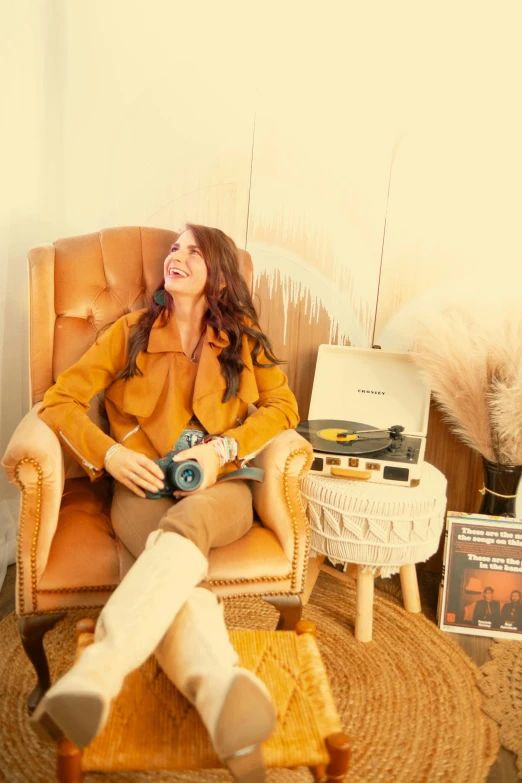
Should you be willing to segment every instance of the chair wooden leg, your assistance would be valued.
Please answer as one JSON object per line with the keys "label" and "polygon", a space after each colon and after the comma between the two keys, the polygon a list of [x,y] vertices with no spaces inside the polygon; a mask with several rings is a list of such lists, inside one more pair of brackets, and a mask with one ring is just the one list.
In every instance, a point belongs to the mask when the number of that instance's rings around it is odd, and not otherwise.
{"label": "chair wooden leg", "polygon": [[350,741],[348,736],[343,733],[336,733],[327,737],[325,743],[330,759],[329,765],[321,764],[311,768],[315,783],[337,783],[344,780],[349,768],[350,754]]}
{"label": "chair wooden leg", "polygon": [[323,783],[326,779],[326,765],[318,765],[309,769],[312,772],[314,783]]}
{"label": "chair wooden leg", "polygon": [[27,704],[30,715],[32,713],[45,693],[50,687],[50,677],[48,664],[43,645],[44,635],[55,626],[58,621],[65,617],[67,613],[57,613],[55,614],[36,615],[19,618],[18,622],[19,630],[23,647],[36,672],[38,680],[36,685],[27,699]]}
{"label": "chair wooden leg", "polygon": [[348,770],[350,758],[350,741],[348,736],[343,733],[335,733],[326,738],[326,745],[330,758],[330,762],[326,769],[326,779],[327,783],[337,783],[344,780]]}
{"label": "chair wooden leg", "polygon": [[301,597],[297,595],[271,596],[262,596],[266,602],[274,606],[280,613],[280,617],[277,625],[276,630],[294,630],[302,615],[302,606]]}
{"label": "chair wooden leg", "polygon": [[367,642],[372,641],[373,614],[374,582],[374,575],[369,571],[363,571],[364,566],[357,565],[356,603],[355,636],[358,641]]}
{"label": "chair wooden leg", "polygon": [[81,768],[82,750],[78,748],[69,740],[65,738],[58,743],[57,756],[57,780],[61,783],[82,783],[83,779],[83,773]]}
{"label": "chair wooden leg", "polygon": [[413,613],[421,613],[421,605],[417,577],[415,564],[409,564],[400,567],[400,579],[404,606],[407,611]]}
{"label": "chair wooden leg", "polygon": [[316,582],[320,571],[320,568],[325,558],[324,554],[316,557],[311,557],[308,562],[306,585],[302,597],[302,602],[303,606],[307,604]]}

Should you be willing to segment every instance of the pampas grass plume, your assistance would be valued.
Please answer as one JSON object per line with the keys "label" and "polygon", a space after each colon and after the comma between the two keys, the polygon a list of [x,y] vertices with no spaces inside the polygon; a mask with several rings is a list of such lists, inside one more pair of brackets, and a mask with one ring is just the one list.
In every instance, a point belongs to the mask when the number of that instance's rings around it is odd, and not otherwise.
{"label": "pampas grass plume", "polygon": [[413,301],[391,319],[379,339],[382,348],[410,350],[414,361],[431,389],[435,400],[452,430],[461,440],[488,460],[502,464],[522,464],[522,307],[518,298],[505,294],[506,288],[491,286],[471,289],[467,280],[464,287],[452,284],[452,290],[438,289]]}

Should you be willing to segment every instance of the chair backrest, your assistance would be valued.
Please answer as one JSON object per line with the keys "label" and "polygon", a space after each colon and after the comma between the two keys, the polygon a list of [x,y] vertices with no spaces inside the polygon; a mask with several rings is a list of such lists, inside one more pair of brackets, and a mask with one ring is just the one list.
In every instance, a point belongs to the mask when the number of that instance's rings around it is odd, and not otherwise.
{"label": "chair backrest", "polygon": [[[32,404],[41,401],[46,391],[55,381],[59,374],[78,360],[94,341],[100,329],[127,313],[147,306],[153,293],[163,279],[163,262],[173,241],[177,238],[178,234],[169,230],[144,227],[124,227],[106,229],[96,233],[58,240],[54,244],[36,246],[29,253],[30,295],[30,375]],[[252,259],[246,251],[239,250],[240,269],[250,289],[253,284]]]}

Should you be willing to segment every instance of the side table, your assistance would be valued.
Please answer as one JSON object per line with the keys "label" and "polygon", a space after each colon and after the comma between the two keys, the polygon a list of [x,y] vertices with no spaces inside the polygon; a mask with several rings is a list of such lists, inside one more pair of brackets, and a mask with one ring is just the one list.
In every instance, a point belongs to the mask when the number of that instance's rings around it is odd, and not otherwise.
{"label": "side table", "polygon": [[[373,585],[374,576],[388,577],[399,572],[406,611],[421,612],[415,564],[426,560],[437,551],[445,519],[447,482],[445,476],[432,465],[425,463],[421,480],[416,488],[335,478],[309,473],[303,479],[301,485],[302,497],[311,531],[311,556],[326,556],[335,564],[351,564],[350,572],[357,578],[355,636],[360,641],[372,641]],[[315,579],[318,574],[318,565],[315,561]],[[310,571],[313,580],[314,572],[313,565]]]}

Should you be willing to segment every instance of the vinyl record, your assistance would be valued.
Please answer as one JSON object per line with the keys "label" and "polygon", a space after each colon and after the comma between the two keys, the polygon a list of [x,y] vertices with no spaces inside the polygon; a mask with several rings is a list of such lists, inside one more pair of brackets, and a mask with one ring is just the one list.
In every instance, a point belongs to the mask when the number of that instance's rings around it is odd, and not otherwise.
{"label": "vinyl record", "polygon": [[[358,431],[377,429],[373,426],[358,422],[334,420],[311,420],[300,422],[296,429],[304,437],[310,442],[314,450],[331,454],[350,455],[368,454],[383,451],[389,447],[392,439],[384,433],[379,437],[349,440],[350,435]],[[344,436],[347,440],[343,441]]]}

